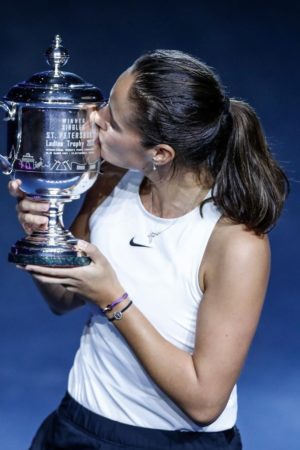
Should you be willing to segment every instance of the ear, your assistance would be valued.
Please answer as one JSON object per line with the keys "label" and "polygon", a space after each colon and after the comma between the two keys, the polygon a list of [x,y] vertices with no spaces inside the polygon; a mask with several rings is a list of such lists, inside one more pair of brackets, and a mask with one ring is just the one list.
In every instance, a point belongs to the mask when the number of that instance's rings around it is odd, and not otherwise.
{"label": "ear", "polygon": [[152,149],[151,150],[152,161],[157,167],[162,166],[171,162],[175,157],[175,151],[172,146],[171,146],[167,144],[158,144]]}

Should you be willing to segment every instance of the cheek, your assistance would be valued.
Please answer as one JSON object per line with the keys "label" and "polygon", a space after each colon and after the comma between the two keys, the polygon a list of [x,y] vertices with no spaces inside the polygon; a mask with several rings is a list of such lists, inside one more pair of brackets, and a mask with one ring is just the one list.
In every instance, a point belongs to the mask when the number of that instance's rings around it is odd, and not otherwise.
{"label": "cheek", "polygon": [[101,128],[100,127],[99,134],[99,138],[101,142],[107,142],[111,143],[118,142],[119,139],[120,141],[120,133],[119,133],[115,130],[108,124],[106,128],[105,129]]}
{"label": "cheek", "polygon": [[102,147],[114,153],[121,153],[126,154],[128,150],[133,149],[133,143],[131,139],[127,135],[121,134],[110,128],[104,132],[100,130],[99,137]]}
{"label": "cheek", "polygon": [[107,150],[114,153],[118,153],[121,152],[122,148],[124,149],[124,143],[122,139],[117,135],[113,132],[108,131],[102,134],[99,134],[99,139],[103,150]]}
{"label": "cheek", "polygon": [[147,160],[147,156],[145,150],[141,148],[139,140],[135,136],[131,136],[127,134],[121,134],[112,129],[109,129],[104,131],[100,132],[99,137],[101,144],[101,150],[103,157],[111,161],[109,162],[122,164],[126,168],[134,167],[139,168],[143,168]]}
{"label": "cheek", "polygon": [[113,164],[123,166],[124,164],[127,165],[128,161],[128,154],[125,140],[115,133],[107,132],[100,133],[99,138],[101,145],[101,156],[109,162]]}

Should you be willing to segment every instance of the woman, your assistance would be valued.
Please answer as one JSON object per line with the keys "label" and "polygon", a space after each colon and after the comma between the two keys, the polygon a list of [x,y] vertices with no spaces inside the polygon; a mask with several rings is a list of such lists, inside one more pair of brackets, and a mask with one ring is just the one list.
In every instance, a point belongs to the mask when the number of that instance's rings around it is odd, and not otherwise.
{"label": "woman", "polygon": [[[93,260],[89,266],[77,268],[54,268],[26,266],[52,310],[59,315],[87,303],[91,311],[69,378],[68,392],[57,410],[46,419],[33,441],[31,449],[77,448],[126,449],[241,449],[241,441],[236,427],[237,401],[236,384],[259,319],[269,275],[269,246],[266,234],[279,217],[287,189],[287,180],[269,152],[260,124],[252,108],[243,102],[228,98],[214,72],[197,59],[177,51],[159,50],[141,57],[119,77],[112,90],[108,104],[92,118],[99,129],[99,143],[104,161],[104,174],[88,193],[82,208],[71,229],[80,240],[78,246]],[[19,219],[26,231],[47,226],[43,212],[48,205],[24,197],[18,180],[10,182],[11,194],[19,197],[18,210]]]}

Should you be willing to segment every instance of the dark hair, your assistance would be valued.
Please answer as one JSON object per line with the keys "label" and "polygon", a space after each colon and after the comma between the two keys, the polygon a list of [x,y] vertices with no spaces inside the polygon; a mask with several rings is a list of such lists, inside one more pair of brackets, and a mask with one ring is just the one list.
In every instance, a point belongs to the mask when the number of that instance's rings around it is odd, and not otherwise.
{"label": "dark hair", "polygon": [[189,168],[198,173],[205,167],[213,177],[212,199],[225,216],[238,223],[242,223],[259,234],[268,232],[279,217],[288,189],[288,181],[284,173],[272,157],[268,147],[259,121],[253,109],[245,102],[228,98],[216,74],[206,64],[187,54],[173,50],[156,50],[137,59],[131,68],[135,78],[128,97],[135,103],[134,123],[141,134],[141,143],[146,149],[162,143],[168,144],[173,147],[176,153],[174,160],[174,169]]}

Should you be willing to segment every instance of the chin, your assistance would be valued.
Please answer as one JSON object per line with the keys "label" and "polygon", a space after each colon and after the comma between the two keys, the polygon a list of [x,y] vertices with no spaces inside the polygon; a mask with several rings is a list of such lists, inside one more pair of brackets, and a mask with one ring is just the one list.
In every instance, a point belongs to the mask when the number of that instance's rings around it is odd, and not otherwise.
{"label": "chin", "polygon": [[113,158],[107,157],[103,151],[101,154],[101,158],[103,162],[106,162],[114,166],[125,169],[129,169],[128,168],[125,164],[123,164],[117,160],[116,160]]}

